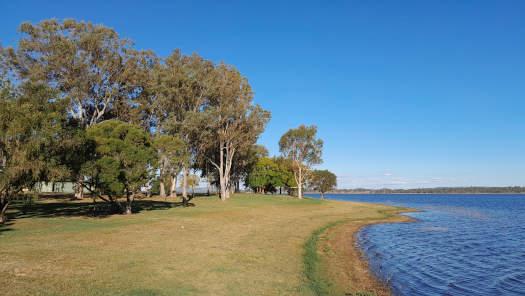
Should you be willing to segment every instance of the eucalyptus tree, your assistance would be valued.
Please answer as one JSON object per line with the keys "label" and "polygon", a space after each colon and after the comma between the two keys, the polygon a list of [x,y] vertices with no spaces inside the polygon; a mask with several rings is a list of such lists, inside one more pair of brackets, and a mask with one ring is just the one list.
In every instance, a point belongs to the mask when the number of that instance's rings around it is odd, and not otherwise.
{"label": "eucalyptus tree", "polygon": [[[151,169],[156,163],[156,155],[151,135],[139,127],[132,124],[116,120],[108,120],[87,129],[87,137],[96,144],[96,158],[85,165],[84,174],[88,179],[83,183],[89,184],[85,187],[99,198],[109,203],[122,213],[131,214],[135,194],[151,179],[153,173]],[[125,197],[125,201],[121,203],[120,199]]]}
{"label": "eucalyptus tree", "polygon": [[6,221],[6,210],[13,199],[25,189],[30,189],[39,182],[58,181],[63,178],[67,171],[56,156],[59,148],[62,144],[59,137],[65,118],[64,105],[56,99],[56,92],[41,84],[25,84],[15,89],[5,77],[0,77],[0,225]]}
{"label": "eucalyptus tree", "polygon": [[317,130],[317,126],[308,126],[302,125],[295,129],[290,129],[284,134],[282,136],[279,142],[280,151],[282,154],[283,158],[290,160],[294,176],[298,190],[298,198],[302,199],[302,187],[305,181],[305,177],[309,172],[312,165],[316,165],[322,163],[321,154],[322,156],[323,141],[316,138]]}
{"label": "eucalyptus tree", "polygon": [[324,193],[335,189],[337,185],[337,179],[336,175],[331,172],[327,170],[314,170],[311,174],[308,182],[312,185],[312,189],[320,192],[321,199],[324,199]]}
{"label": "eucalyptus tree", "polygon": [[[144,73],[156,60],[154,53],[134,50],[132,40],[122,38],[111,28],[90,23],[80,22],[73,19],[66,19],[60,22],[54,18],[34,24],[27,22],[20,24],[19,32],[24,35],[18,42],[16,49],[9,47],[2,51],[9,68],[16,77],[22,81],[40,81],[59,90],[59,98],[69,102],[68,112],[71,117],[79,121],[83,127],[92,126],[103,120],[119,117],[130,120],[129,116],[141,111],[144,105],[136,102],[145,86]],[[74,176],[80,185],[83,176]],[[77,185],[77,196],[81,197],[82,191]]]}
{"label": "eucalyptus tree", "polygon": [[159,125],[160,129],[159,132],[166,133],[173,136],[179,137],[186,145],[186,155],[188,156],[182,166],[182,192],[183,202],[187,201],[187,186],[188,171],[197,157],[196,152],[198,143],[193,140],[198,137],[199,130],[194,128],[193,121],[208,103],[208,99],[211,93],[210,88],[214,70],[214,63],[204,59],[197,54],[187,55],[181,54],[180,50],[174,50],[171,55],[166,58],[163,64],[158,67],[155,83],[157,84],[155,90],[158,107],[157,109],[162,113],[157,117],[161,118]]}
{"label": "eucalyptus tree", "polygon": [[179,138],[164,134],[162,134],[154,139],[154,144],[159,156],[158,158],[158,162],[160,193],[160,197],[166,197],[165,188],[165,184],[170,183],[170,197],[176,197],[176,191],[177,177],[183,166],[187,161],[187,151],[185,143]]}
{"label": "eucalyptus tree", "polygon": [[209,104],[201,114],[204,124],[201,125],[199,136],[200,149],[203,149],[208,160],[218,172],[221,199],[225,200],[229,197],[231,184],[230,175],[235,154],[244,147],[253,145],[263,131],[270,118],[270,112],[262,109],[259,105],[253,105],[253,92],[246,78],[235,68],[222,63],[216,66],[213,93],[209,100]]}
{"label": "eucalyptus tree", "polygon": [[133,48],[132,40],[122,38],[111,28],[90,23],[80,22],[73,19],[66,19],[61,22],[55,19],[41,21],[35,25],[28,22],[22,23],[19,30],[24,37],[19,40],[16,50],[10,46],[5,52],[12,68],[21,79],[35,81],[41,81],[57,88],[65,99],[70,100],[69,111],[70,115],[87,126],[91,126],[104,119],[105,115],[110,112],[113,103],[118,100],[137,98],[143,85],[137,84],[137,75],[145,64],[145,57],[152,59],[149,52],[139,52]]}

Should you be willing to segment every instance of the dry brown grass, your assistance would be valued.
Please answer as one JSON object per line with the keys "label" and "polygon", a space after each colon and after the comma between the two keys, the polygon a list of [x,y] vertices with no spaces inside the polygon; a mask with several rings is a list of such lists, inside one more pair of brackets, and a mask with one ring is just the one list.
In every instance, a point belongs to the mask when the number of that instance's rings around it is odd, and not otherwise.
{"label": "dry brown grass", "polygon": [[[0,229],[0,294],[7,295],[314,295],[304,272],[303,245],[316,228],[346,218],[354,228],[334,228],[327,234],[335,239],[328,242],[340,250],[334,258],[352,257],[353,262],[359,261],[351,241],[344,241],[348,237],[353,238],[353,232],[359,225],[389,218],[385,211],[392,208],[379,205],[309,199],[299,200],[289,197],[277,197],[258,195],[236,195],[225,203],[215,198],[196,198],[194,207],[183,208],[157,198],[143,203],[141,212],[130,216],[113,215],[102,218],[88,217],[89,211],[77,210],[86,206],[88,202],[47,200],[36,203],[27,212]],[[346,265],[334,264],[333,257],[327,257],[326,262],[335,267],[326,273],[343,291],[346,287],[344,277],[335,276],[341,273],[347,274]],[[358,276],[368,278],[367,272],[357,268]]]}

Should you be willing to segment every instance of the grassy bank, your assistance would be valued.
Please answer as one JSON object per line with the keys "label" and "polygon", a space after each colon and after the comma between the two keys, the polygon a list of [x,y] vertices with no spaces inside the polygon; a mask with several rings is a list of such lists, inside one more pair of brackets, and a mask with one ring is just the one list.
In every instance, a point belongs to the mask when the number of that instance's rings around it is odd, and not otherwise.
{"label": "grassy bank", "polygon": [[[179,203],[155,199],[141,201],[137,205],[138,213],[131,216],[112,215],[92,218],[89,202],[76,202],[52,199],[40,201],[29,207],[16,206],[11,212],[24,210],[6,225],[0,228],[0,288],[3,295],[315,295],[327,292],[368,291],[368,286],[347,288],[345,278],[338,275],[346,267],[332,264],[331,259],[350,254],[344,252],[330,253],[345,236],[353,237],[353,233],[335,231],[392,218],[390,207],[380,205],[309,199],[300,201],[294,198],[257,195],[237,195],[225,202],[212,198],[201,197],[194,200],[194,207],[181,207]],[[358,255],[351,255],[356,262],[361,262]],[[369,279],[366,271],[358,276]]]}

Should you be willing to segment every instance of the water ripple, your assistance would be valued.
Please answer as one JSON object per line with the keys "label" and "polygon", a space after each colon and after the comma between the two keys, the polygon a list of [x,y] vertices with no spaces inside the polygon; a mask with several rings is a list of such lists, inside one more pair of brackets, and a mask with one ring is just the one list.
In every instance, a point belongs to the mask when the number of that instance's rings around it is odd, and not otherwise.
{"label": "water ripple", "polygon": [[422,209],[427,212],[406,214],[417,219],[416,223],[393,223],[373,225],[360,230],[357,242],[369,259],[371,269],[383,280],[389,283],[395,295],[525,295],[525,196],[521,195],[396,195],[350,195],[345,197],[337,196],[338,199],[356,200],[380,203],[385,202],[395,205]]}

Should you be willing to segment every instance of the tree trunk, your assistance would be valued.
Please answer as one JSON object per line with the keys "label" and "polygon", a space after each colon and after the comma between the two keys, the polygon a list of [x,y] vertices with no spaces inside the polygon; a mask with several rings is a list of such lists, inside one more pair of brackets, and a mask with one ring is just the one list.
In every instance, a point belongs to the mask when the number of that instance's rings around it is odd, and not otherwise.
{"label": "tree trunk", "polygon": [[187,168],[185,164],[183,167],[183,179],[182,190],[182,194],[183,202],[186,203],[187,201]]}
{"label": "tree trunk", "polygon": [[232,162],[233,157],[236,150],[230,144],[224,143],[222,140],[219,145],[219,149],[220,153],[219,162],[218,164],[212,161],[211,162],[217,169],[219,171],[219,175],[220,197],[222,201],[226,200],[230,195],[230,191],[234,189],[230,187],[230,173]]}
{"label": "tree trunk", "polygon": [[[159,159],[158,163],[159,165],[159,178],[160,176],[159,185],[159,194],[161,198],[166,198],[165,185],[162,177],[164,173],[164,158],[162,155]],[[157,133],[157,132],[158,131],[154,132]]]}
{"label": "tree trunk", "polygon": [[221,200],[225,201],[227,197],[227,191],[224,173],[223,169],[224,167],[224,151],[223,142],[220,142],[220,160],[218,170],[219,168],[219,174],[220,192],[220,196]]}
{"label": "tree trunk", "polygon": [[230,184],[229,189],[229,193],[228,197],[229,197],[234,194],[235,190],[235,186],[232,184]]}
{"label": "tree trunk", "polygon": [[210,185],[209,178],[207,178],[207,196],[210,196]]}
{"label": "tree trunk", "polygon": [[297,180],[298,192],[298,198],[301,199],[302,199],[302,171],[301,167],[299,167]]}
{"label": "tree trunk", "polygon": [[9,202],[4,202],[0,203],[0,225],[4,224],[7,220],[6,212],[9,204]]}
{"label": "tree trunk", "polygon": [[320,192],[321,199],[324,199],[324,193],[322,192]]}
{"label": "tree trunk", "polygon": [[127,199],[125,210],[125,214],[127,215],[131,215],[132,214],[131,207],[132,203],[134,199],[134,193],[127,192],[126,200]]}
{"label": "tree trunk", "polygon": [[226,152],[225,159],[226,159],[225,166],[225,170],[224,175],[225,183],[227,187],[227,193],[226,198],[230,198],[230,196],[233,192],[233,184],[231,184],[231,181],[230,176],[233,157],[235,152],[235,151],[234,147],[233,149],[229,143],[225,148]]}
{"label": "tree trunk", "polygon": [[160,197],[165,198],[166,198],[165,186],[163,181],[161,181],[159,182],[160,190]]}
{"label": "tree trunk", "polygon": [[224,178],[221,177],[220,184],[220,196],[221,200],[225,201],[227,198],[227,191],[228,193],[227,184],[226,186]]}
{"label": "tree trunk", "polygon": [[176,187],[177,183],[177,174],[173,174],[172,179],[170,191],[170,197],[175,198],[177,197]]}
{"label": "tree trunk", "polygon": [[92,195],[93,206],[92,211],[93,209],[93,217],[97,216],[96,215],[97,210],[96,203],[96,196],[94,195]]}
{"label": "tree trunk", "polygon": [[84,197],[82,184],[83,178],[81,175],[80,178],[79,176],[75,185],[75,193],[74,195],[76,199],[80,200]]}

